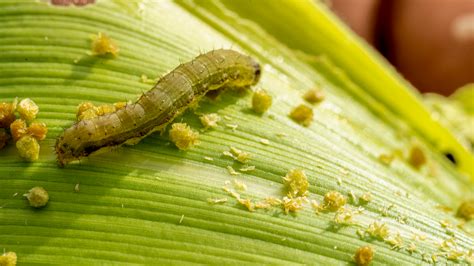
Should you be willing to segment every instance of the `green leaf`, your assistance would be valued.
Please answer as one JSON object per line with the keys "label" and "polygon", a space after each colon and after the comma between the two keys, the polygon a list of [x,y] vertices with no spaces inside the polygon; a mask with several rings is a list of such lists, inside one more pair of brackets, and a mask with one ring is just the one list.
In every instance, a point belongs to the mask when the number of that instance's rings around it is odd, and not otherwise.
{"label": "green leaf", "polygon": [[[0,102],[29,97],[41,107],[38,119],[49,126],[48,138],[41,143],[40,161],[33,163],[22,162],[12,144],[0,152],[0,248],[17,253],[19,264],[100,264],[142,263],[151,264],[236,264],[249,263],[282,264],[347,264],[359,246],[370,245],[375,249],[374,264],[420,264],[431,262],[434,254],[443,264],[454,250],[462,252],[462,256],[449,262],[465,262],[474,243],[472,222],[450,229],[444,228],[439,221],[447,220],[456,225],[462,222],[453,216],[461,201],[474,197],[473,158],[456,140],[451,133],[432,118],[417,93],[371,50],[340,25],[324,7],[311,1],[102,1],[86,7],[57,7],[40,0],[0,1]],[[167,135],[154,134],[136,145],[93,156],[63,168],[57,167],[53,147],[57,136],[75,121],[76,106],[85,100],[100,104],[134,100],[153,85],[141,82],[141,76],[159,77],[203,52],[222,47],[239,50],[257,59],[264,67],[259,87],[265,88],[273,97],[273,106],[261,117],[250,110],[251,93],[225,92],[218,101],[205,100],[176,120],[188,123],[193,129],[202,129],[197,113],[216,113],[225,118],[218,128],[200,132],[200,145],[186,152],[180,151],[169,142]],[[245,183],[249,189],[241,195],[256,201],[269,196],[283,197],[283,178],[288,171],[297,168],[304,169],[309,181],[309,199],[321,202],[325,193],[334,190],[348,196],[351,192],[358,196],[371,191],[374,200],[363,206],[366,211],[354,217],[354,224],[340,227],[333,225],[334,212],[315,214],[309,205],[299,212],[286,214],[280,209],[250,212],[221,189],[227,180],[236,179]],[[326,99],[314,107],[315,119],[310,127],[303,127],[288,118],[289,111],[303,101],[301,97],[305,91],[316,86],[326,91]],[[398,231],[404,241],[404,248],[393,249],[389,243],[373,238],[360,238],[356,232],[365,229],[375,221],[383,221],[394,236]],[[120,51],[116,59],[91,56],[91,36],[103,31],[118,44]],[[249,163],[255,170],[231,177],[226,167],[231,166],[238,170],[242,165],[221,154],[232,146],[254,155]],[[41,210],[32,209],[22,195],[35,186],[43,186],[50,194],[50,203]],[[404,160],[414,141],[422,147],[428,159],[428,164],[417,171]],[[378,159],[381,154],[397,152],[405,154],[387,166]],[[458,169],[441,154],[449,149],[460,162]],[[453,238],[457,246],[443,252],[437,244]],[[208,204],[207,198],[229,198],[225,204]],[[412,241],[418,250],[411,253],[406,249]],[[438,206],[448,206],[455,211],[442,212]],[[413,240],[413,235],[426,235],[426,240]],[[349,208],[357,208],[359,203],[349,200]],[[239,125],[234,131],[225,123]],[[261,139],[270,140],[267,146]]]}

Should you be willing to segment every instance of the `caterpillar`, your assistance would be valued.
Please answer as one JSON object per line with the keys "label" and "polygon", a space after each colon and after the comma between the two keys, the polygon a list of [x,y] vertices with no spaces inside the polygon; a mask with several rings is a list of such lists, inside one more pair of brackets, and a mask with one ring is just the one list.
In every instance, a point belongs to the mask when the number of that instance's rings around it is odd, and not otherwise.
{"label": "caterpillar", "polygon": [[161,78],[152,89],[142,95],[136,102],[114,112],[86,120],[79,121],[66,130],[58,137],[55,147],[58,164],[61,166],[104,149],[111,148],[125,144],[132,146],[153,132],[161,130],[178,115],[193,103],[210,91],[225,87],[247,87],[255,84],[260,80],[261,70],[259,63],[249,56],[245,55],[233,50],[219,49],[200,55],[189,62],[182,64]]}

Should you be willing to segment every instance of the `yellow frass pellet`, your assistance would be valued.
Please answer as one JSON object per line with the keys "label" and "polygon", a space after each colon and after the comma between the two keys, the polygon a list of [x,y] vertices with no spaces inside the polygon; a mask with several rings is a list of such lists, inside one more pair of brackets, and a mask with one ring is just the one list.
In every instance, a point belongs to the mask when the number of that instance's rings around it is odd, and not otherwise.
{"label": "yellow frass pellet", "polygon": [[457,212],[457,216],[469,221],[470,220],[474,219],[474,200],[470,200],[462,203],[461,204],[458,209]]}
{"label": "yellow frass pellet", "polygon": [[319,212],[325,209],[324,208],[324,207],[319,204],[316,200],[311,200],[310,202],[311,206],[315,212],[315,213],[319,215]]}
{"label": "yellow frass pellet", "polygon": [[117,102],[113,104],[116,109],[117,110],[125,108],[127,106],[127,102]]}
{"label": "yellow frass pellet", "polygon": [[119,49],[117,45],[113,42],[111,38],[110,38],[105,34],[100,32],[95,36],[94,36],[92,44],[92,51],[93,55],[105,55],[110,54],[114,56],[118,56]]}
{"label": "yellow frass pellet", "polygon": [[15,252],[6,252],[0,256],[0,266],[15,266],[17,263],[17,256]]}
{"label": "yellow frass pellet", "polygon": [[251,212],[255,211],[255,205],[250,199],[246,199],[238,198],[237,200],[239,203],[245,207]]}
{"label": "yellow frass pellet", "polygon": [[418,169],[426,163],[427,161],[424,151],[417,145],[415,145],[411,147],[409,156],[408,161],[414,168]]}
{"label": "yellow frass pellet", "polygon": [[296,212],[302,209],[303,208],[303,204],[306,199],[305,197],[294,197],[296,198],[290,197],[284,197],[282,203],[283,208],[286,214],[287,214],[290,212]]}
{"label": "yellow frass pellet", "polygon": [[209,198],[207,199],[208,203],[213,204],[222,204],[228,201],[228,199],[226,198]]}
{"label": "yellow frass pellet", "polygon": [[313,109],[303,104],[301,104],[295,108],[291,111],[290,116],[294,121],[306,127],[310,125],[313,120]]}
{"label": "yellow frass pellet", "polygon": [[37,140],[31,136],[27,135],[25,135],[16,142],[16,146],[18,150],[20,157],[21,157],[28,161],[35,161],[39,159],[40,146]]}
{"label": "yellow frass pellet", "polygon": [[374,253],[374,251],[372,247],[368,246],[364,246],[357,249],[355,254],[354,256],[354,260],[357,266],[366,266],[370,264],[373,259]]}
{"label": "yellow frass pellet", "polygon": [[376,221],[369,225],[366,231],[366,232],[372,237],[378,238],[383,240],[387,238],[388,237],[390,233],[389,229],[385,223],[380,223]]}
{"label": "yellow frass pellet", "polygon": [[21,100],[18,105],[16,109],[22,119],[27,121],[31,121],[35,119],[39,111],[39,108],[37,104],[32,100],[28,98],[24,98],[26,99]]}
{"label": "yellow frass pellet", "polygon": [[238,181],[240,180],[233,179],[233,185],[235,189],[240,191],[242,192],[247,190],[247,186],[246,185],[243,181]]}
{"label": "yellow frass pellet", "polygon": [[11,123],[16,120],[15,112],[17,105],[16,100],[12,103],[0,103],[0,128],[9,128]]}
{"label": "yellow frass pellet", "polygon": [[37,208],[43,207],[48,204],[49,199],[49,195],[47,191],[42,187],[34,187],[26,194],[23,195],[28,199],[30,206]]}
{"label": "yellow frass pellet", "polygon": [[174,123],[171,127],[169,133],[171,141],[181,150],[186,150],[192,147],[197,144],[198,144],[198,139],[199,135],[198,133],[193,131],[186,123]]}
{"label": "yellow frass pellet", "polygon": [[324,205],[323,205],[326,210],[332,211],[336,211],[340,208],[345,205],[347,200],[345,196],[344,196],[340,193],[336,191],[330,191],[325,194],[324,199]]}
{"label": "yellow frass pellet", "polygon": [[82,102],[77,106],[77,110],[76,115],[77,117],[81,116],[82,113],[88,110],[96,108],[95,107],[95,105],[91,102]]}
{"label": "yellow frass pellet", "polygon": [[240,173],[236,171],[235,170],[232,166],[228,166],[226,167],[230,175],[237,176],[235,175],[240,175]]}
{"label": "yellow frass pellet", "polygon": [[262,114],[268,110],[272,104],[272,96],[268,94],[268,92],[263,89],[258,89],[253,93],[252,102],[252,107],[253,111],[259,114]]}
{"label": "yellow frass pellet", "polygon": [[215,128],[219,125],[217,124],[221,119],[221,117],[216,113],[209,113],[211,114],[206,114],[199,117],[201,123],[206,129],[209,128]]}
{"label": "yellow frass pellet", "polygon": [[372,196],[371,192],[366,192],[360,196],[360,200],[365,203],[371,202],[373,197]]}
{"label": "yellow frass pellet", "polygon": [[27,126],[26,122],[22,119],[17,119],[11,123],[10,126],[10,132],[14,141],[18,141],[21,138],[27,134]]}
{"label": "yellow frass pellet", "polygon": [[27,134],[33,137],[39,141],[44,140],[46,137],[48,130],[46,124],[41,122],[34,122],[30,124],[30,125],[27,129]]}
{"label": "yellow frass pellet", "polygon": [[299,169],[294,169],[290,171],[289,171],[283,179],[284,180],[284,184],[287,190],[287,193],[293,197],[301,196],[305,196],[309,193],[307,192],[309,184],[306,176],[303,170]]}
{"label": "yellow frass pellet", "polygon": [[390,165],[395,158],[396,157],[392,154],[380,154],[378,158],[380,162],[381,162],[385,165],[390,166]]}
{"label": "yellow frass pellet", "polygon": [[116,109],[115,105],[109,104],[104,104],[106,105],[101,105],[97,107],[97,114],[100,116],[111,113],[116,111]]}
{"label": "yellow frass pellet", "polygon": [[306,92],[303,96],[303,99],[312,104],[318,103],[324,100],[325,96],[324,91],[320,90],[322,89],[314,88],[316,89],[311,89]]}
{"label": "yellow frass pellet", "polygon": [[238,161],[242,163],[244,163],[248,162],[251,158],[253,156],[247,152],[245,152],[234,147],[230,147],[230,149],[229,151],[233,158]]}
{"label": "yellow frass pellet", "polygon": [[336,224],[345,225],[349,225],[354,223],[353,221],[353,217],[363,212],[364,209],[359,207],[359,208],[354,210],[344,206],[340,208],[339,208],[336,213],[332,221]]}

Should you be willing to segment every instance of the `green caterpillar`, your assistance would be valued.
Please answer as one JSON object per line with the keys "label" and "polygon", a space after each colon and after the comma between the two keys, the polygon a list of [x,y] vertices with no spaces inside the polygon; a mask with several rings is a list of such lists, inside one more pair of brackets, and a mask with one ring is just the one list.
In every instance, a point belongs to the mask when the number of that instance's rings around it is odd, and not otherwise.
{"label": "green caterpillar", "polygon": [[193,103],[198,100],[209,91],[225,87],[245,87],[253,85],[259,81],[261,70],[259,63],[252,58],[232,50],[221,49],[202,54],[189,62],[182,64],[159,80],[151,90],[143,94],[136,103],[127,105],[126,107],[115,112],[78,122],[66,130],[57,140],[55,148],[59,165],[63,166],[68,163],[89,155],[100,150],[125,144],[132,145],[137,143],[142,139],[153,132],[160,130]]}

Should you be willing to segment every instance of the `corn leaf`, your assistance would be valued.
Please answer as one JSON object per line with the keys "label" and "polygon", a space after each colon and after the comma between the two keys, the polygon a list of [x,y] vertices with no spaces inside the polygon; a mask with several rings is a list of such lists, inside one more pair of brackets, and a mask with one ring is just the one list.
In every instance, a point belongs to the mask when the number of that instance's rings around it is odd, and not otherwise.
{"label": "corn leaf", "polygon": [[[370,245],[375,249],[374,264],[467,263],[474,244],[472,222],[456,227],[463,222],[453,215],[462,201],[474,197],[473,158],[447,129],[434,120],[422,103],[418,94],[377,55],[346,29],[320,4],[309,1],[101,1],[85,7],[59,7],[35,0],[0,1],[0,101],[12,101],[15,97],[32,99],[41,107],[38,119],[49,126],[48,138],[41,143],[40,161],[33,163],[23,162],[13,144],[0,151],[0,248],[17,253],[19,264],[122,264],[135,263],[158,264],[240,264],[245,263],[342,265],[353,261],[352,257],[359,246]],[[77,104],[86,101],[101,104],[134,100],[154,85],[142,81],[142,75],[155,79],[204,52],[218,48],[231,48],[250,55],[264,65],[262,79],[256,87],[266,89],[273,97],[273,106],[261,117],[250,110],[251,93],[224,92],[216,101],[207,100],[178,118],[200,132],[200,144],[189,151],[179,151],[164,134],[154,134],[137,144],[87,158],[63,168],[57,166],[54,151],[55,138],[74,123]],[[316,213],[307,203],[301,211],[287,214],[280,208],[250,212],[221,188],[234,178],[249,187],[240,195],[256,202],[270,196],[280,198],[284,196],[283,178],[290,169],[304,169],[310,185],[308,199],[321,202],[328,191],[338,191],[349,198],[349,208],[362,206],[365,210],[354,217],[352,225],[335,225],[333,212]],[[315,86],[324,90],[327,98],[314,107],[315,119],[308,128],[291,121],[288,115],[294,107],[304,102],[301,95]],[[91,38],[99,32],[107,33],[121,49],[116,59],[91,55]],[[377,238],[357,235],[375,221],[386,224],[392,237],[399,235],[404,242],[397,246]],[[50,203],[41,210],[32,209],[22,195],[35,186],[46,187],[50,195]],[[248,165],[255,166],[253,171],[239,171],[244,165],[222,154],[232,146],[252,154]],[[419,171],[405,160],[414,142],[422,148],[429,161]],[[216,129],[203,130],[197,114],[215,112],[224,118]],[[389,166],[378,158],[382,154],[399,154]],[[361,206],[358,198],[367,191],[373,195],[373,201]],[[455,166],[443,156],[443,152],[451,152],[459,163]],[[208,204],[208,198],[228,198],[224,204]],[[229,175],[228,165],[241,174]]]}

